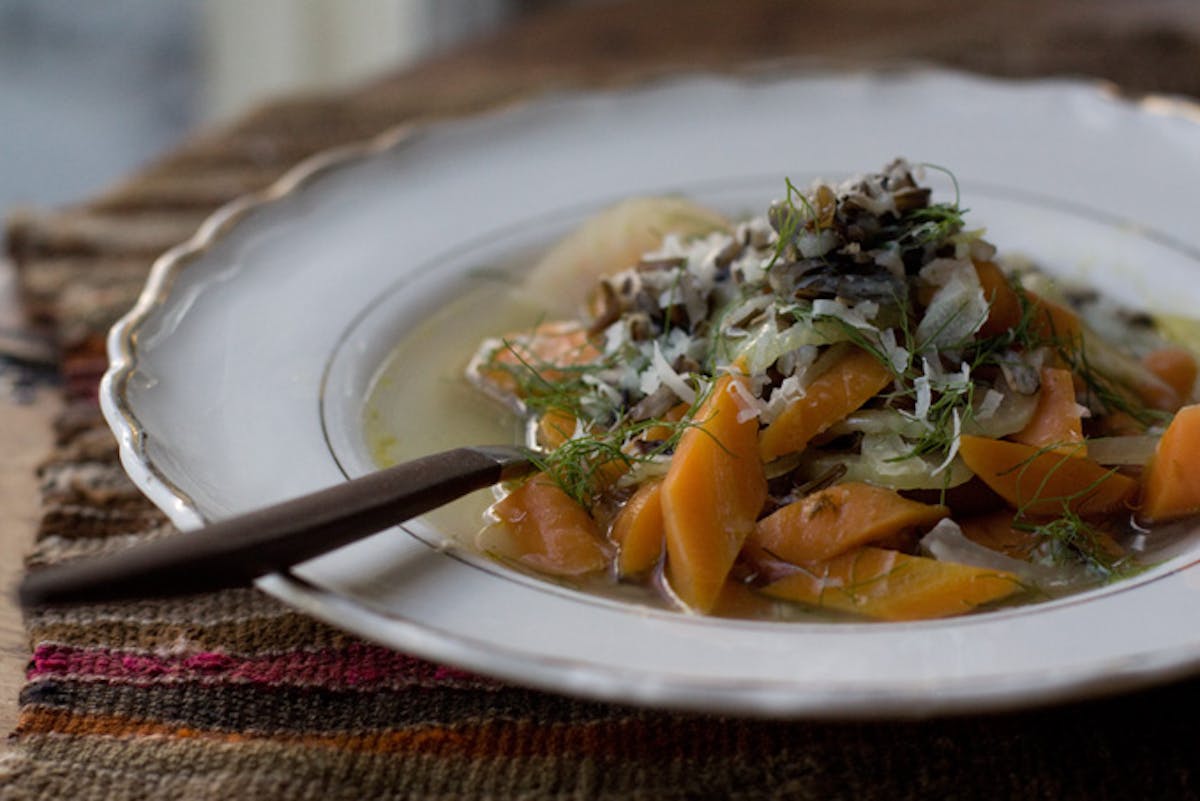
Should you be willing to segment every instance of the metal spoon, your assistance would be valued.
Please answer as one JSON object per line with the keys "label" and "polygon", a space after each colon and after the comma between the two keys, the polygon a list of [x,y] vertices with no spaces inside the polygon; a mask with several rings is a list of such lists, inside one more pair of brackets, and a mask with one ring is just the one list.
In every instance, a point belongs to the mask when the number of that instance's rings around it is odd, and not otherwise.
{"label": "metal spoon", "polygon": [[141,545],[116,554],[49,567],[28,574],[18,588],[19,603],[24,607],[170,597],[250,585],[257,578],[292,566],[440,506],[477,489],[526,474],[533,469],[527,449],[508,446],[457,448],[387,468],[295,499],[209,525],[196,531]]}

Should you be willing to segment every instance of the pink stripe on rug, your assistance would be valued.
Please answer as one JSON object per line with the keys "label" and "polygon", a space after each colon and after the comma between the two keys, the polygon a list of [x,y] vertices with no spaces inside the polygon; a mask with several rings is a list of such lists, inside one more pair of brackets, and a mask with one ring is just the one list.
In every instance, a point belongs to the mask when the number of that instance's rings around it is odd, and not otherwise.
{"label": "pink stripe on rug", "polygon": [[355,689],[369,689],[420,686],[491,688],[500,686],[467,672],[407,656],[379,646],[356,644],[346,648],[288,652],[281,654],[241,657],[218,652],[195,652],[176,655],[42,644],[35,649],[27,675],[30,680],[47,677],[142,682],[172,680],[314,686]]}

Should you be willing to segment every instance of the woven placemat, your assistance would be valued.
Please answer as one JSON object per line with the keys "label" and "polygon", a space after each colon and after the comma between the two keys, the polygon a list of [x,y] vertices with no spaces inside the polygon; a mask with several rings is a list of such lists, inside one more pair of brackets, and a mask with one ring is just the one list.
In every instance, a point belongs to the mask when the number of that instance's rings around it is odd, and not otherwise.
{"label": "woven placemat", "polygon": [[[770,722],[665,713],[577,701],[497,683],[380,648],[313,621],[251,589],[170,602],[119,604],[30,613],[27,620],[32,653],[18,727],[0,761],[0,799],[281,798],[442,798],[1049,799],[1200,798],[1200,682],[1191,681],[1116,698],[1019,713],[908,722]],[[547,86],[621,80],[684,61],[726,62],[745,55],[747,35],[764,42],[758,54],[791,55],[814,11],[757,1],[763,23],[752,30],[733,27],[711,9],[745,4],[625,3],[543,19],[499,40],[346,96],[294,99],[264,108],[233,126],[197,139],[85,206],[11,218],[7,241],[32,312],[57,328],[67,406],[57,424],[55,449],[40,471],[43,513],[30,566],[114,550],[176,532],[126,479],[94,400],[107,326],[134,301],[153,256],[184,238],[217,204],[268,182],[306,155],[362,138],[419,115],[464,113]],[[1052,70],[1102,74],[1136,88],[1200,92],[1200,42],[1171,27],[1131,29],[1122,35],[1092,21],[1091,41],[1077,29],[1034,24],[1007,49],[981,45],[979,29],[919,28],[897,52],[1010,74]],[[685,52],[647,34],[649,5],[666,31],[691,22]],[[1112,51],[1125,54],[1126,72],[1113,74]]]}

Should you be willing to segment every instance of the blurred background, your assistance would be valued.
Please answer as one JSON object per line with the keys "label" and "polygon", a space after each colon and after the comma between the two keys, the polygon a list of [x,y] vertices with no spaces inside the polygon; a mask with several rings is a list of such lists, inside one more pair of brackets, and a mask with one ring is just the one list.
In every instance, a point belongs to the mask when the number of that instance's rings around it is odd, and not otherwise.
{"label": "blurred background", "polygon": [[412,63],[548,5],[561,4],[545,0],[90,0],[0,0],[0,214],[20,205],[51,206],[86,198],[179,140],[190,129],[231,118],[266,97],[280,93],[329,89],[361,80],[384,69]]}
{"label": "blurred background", "polygon": [[[520,34],[482,43],[475,52],[489,64],[569,73],[571,68],[643,51],[642,60],[692,66],[720,62],[723,54],[854,59],[917,58],[1000,75],[1073,74],[1108,78],[1131,90],[1194,92],[1200,84],[1200,0],[1011,0],[1005,3],[965,3],[960,0],[767,0],[753,3],[702,0],[87,0],[0,0],[0,219],[25,206],[44,209],[92,197],[192,132],[213,128],[272,96],[337,89],[424,60],[523,20]],[[436,95],[440,84],[423,75],[404,90]],[[591,36],[565,35],[567,12],[578,12],[572,30],[587,29]],[[493,69],[474,70],[477,80]]]}

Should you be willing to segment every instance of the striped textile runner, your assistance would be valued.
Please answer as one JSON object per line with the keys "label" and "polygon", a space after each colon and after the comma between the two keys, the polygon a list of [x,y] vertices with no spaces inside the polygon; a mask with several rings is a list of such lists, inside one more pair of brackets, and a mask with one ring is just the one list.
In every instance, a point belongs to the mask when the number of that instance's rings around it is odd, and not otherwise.
{"label": "striped textile runner", "polygon": [[[1017,714],[896,722],[770,722],[667,713],[573,700],[502,684],[371,645],[305,617],[254,591],[244,589],[174,601],[101,605],[30,613],[27,621],[31,653],[18,726],[0,755],[0,799],[461,799],[996,799],[1200,799],[1200,683],[1194,681],[1113,699]],[[543,58],[522,74],[444,65],[344,97],[295,100],[267,107],[230,128],[197,139],[86,206],[10,219],[6,240],[33,314],[57,324],[67,405],[57,424],[55,449],[40,470],[43,511],[30,566],[112,551],[177,532],[127,481],[94,401],[106,327],[133,302],[153,256],[188,235],[217,204],[268,182],[302,157],[326,147],[365,138],[417,113],[469,111],[544,80]]]}
{"label": "striped textile runner", "polygon": [[[579,701],[505,685],[368,644],[290,610],[256,590],[236,590],[172,601],[111,604],[34,612],[27,618],[32,650],[19,725],[0,764],[0,799],[225,799],[229,797],[307,799],[411,798],[602,799],[944,798],[1101,799],[1192,797],[1200,751],[1195,726],[1198,692],[1196,684],[1034,713],[915,722],[770,722],[665,713]],[[42,565],[176,534],[127,481],[92,401],[80,398],[61,420],[58,447],[42,471],[45,513],[30,564]]]}

